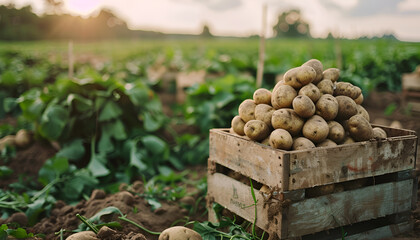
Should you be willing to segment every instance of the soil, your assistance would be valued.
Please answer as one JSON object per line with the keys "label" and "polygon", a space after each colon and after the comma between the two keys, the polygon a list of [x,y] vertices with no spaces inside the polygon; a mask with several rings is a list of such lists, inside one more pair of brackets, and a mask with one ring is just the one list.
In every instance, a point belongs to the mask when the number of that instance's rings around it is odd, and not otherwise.
{"label": "soil", "polygon": [[[94,190],[88,200],[83,200],[73,206],[61,201],[57,202],[49,217],[43,219],[28,230],[35,233],[46,233],[46,239],[59,239],[55,233],[63,229],[70,231],[78,228],[80,221],[75,214],[79,214],[89,218],[102,209],[112,206],[119,208],[128,218],[152,231],[160,232],[176,223],[180,225],[192,220],[207,221],[207,214],[203,203],[201,208],[191,213],[180,202],[162,202],[162,207],[153,211],[151,207],[141,195],[142,182],[135,182],[129,187],[122,185],[119,192],[115,194],[107,194],[101,190]],[[398,107],[387,115],[385,110],[393,103],[400,105],[401,101],[401,95],[392,93],[378,93],[374,92],[364,101],[369,104],[364,105],[371,117],[371,122],[388,126],[398,121],[404,129],[410,129],[420,133],[420,113],[406,114],[404,107]],[[6,189],[10,183],[17,182],[20,176],[27,180],[36,179],[38,171],[47,159],[53,156],[56,151],[54,147],[44,143],[36,142],[26,149],[19,149],[15,157],[4,164],[10,167],[14,171],[13,175],[0,181],[0,189]],[[114,220],[120,222],[123,230],[111,231],[108,237],[101,239],[158,239],[157,235],[150,234],[125,221],[119,220],[117,214],[105,215],[103,221],[109,221]],[[414,230],[401,236],[403,238],[420,238],[420,206],[417,202],[418,209],[413,210]],[[18,213],[5,220],[0,218],[0,224],[16,221],[24,226],[28,223],[23,213]],[[198,171],[198,178],[206,175],[206,166],[200,166],[193,169]],[[187,204],[194,203],[198,196],[186,198],[180,201]],[[72,232],[65,232],[63,236],[68,237]]]}

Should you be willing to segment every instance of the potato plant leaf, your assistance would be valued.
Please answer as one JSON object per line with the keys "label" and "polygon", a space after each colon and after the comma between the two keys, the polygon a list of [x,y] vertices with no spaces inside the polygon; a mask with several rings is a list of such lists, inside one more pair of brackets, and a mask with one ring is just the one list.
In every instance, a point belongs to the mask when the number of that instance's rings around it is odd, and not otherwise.
{"label": "potato plant leaf", "polygon": [[94,177],[99,177],[108,175],[110,172],[110,170],[105,166],[106,160],[105,156],[97,154],[92,154],[90,161],[87,168],[89,169]]}
{"label": "potato plant leaf", "polygon": [[60,136],[64,129],[69,118],[69,113],[67,109],[59,105],[54,104],[54,102],[51,102],[42,115],[40,125],[39,131],[42,136],[48,139],[57,140]]}
{"label": "potato plant leaf", "polygon": [[120,107],[114,102],[110,100],[106,102],[103,108],[100,113],[99,117],[99,121],[106,121],[117,118],[122,114],[122,111]]}
{"label": "potato plant leaf", "polygon": [[83,140],[79,138],[75,139],[74,139],[67,143],[63,144],[63,146],[60,150],[56,155],[58,157],[64,157],[70,160],[78,160],[83,157],[85,153],[85,149],[83,145]]}

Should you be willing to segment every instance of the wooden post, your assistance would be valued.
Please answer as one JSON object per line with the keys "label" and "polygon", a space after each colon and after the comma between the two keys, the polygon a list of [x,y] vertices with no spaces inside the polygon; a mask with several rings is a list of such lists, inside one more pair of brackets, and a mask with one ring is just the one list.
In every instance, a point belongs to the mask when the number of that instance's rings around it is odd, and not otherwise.
{"label": "wooden post", "polygon": [[260,37],[259,56],[259,60],[257,70],[257,83],[256,81],[257,88],[260,88],[262,84],[264,68],[265,48],[265,41],[266,23],[266,19],[267,5],[265,4],[263,5],[262,22],[262,28]]}
{"label": "wooden post", "polygon": [[74,73],[74,64],[73,47],[73,42],[74,41],[70,40],[68,46],[68,65],[69,63],[68,71],[68,75],[69,79],[73,79]]}

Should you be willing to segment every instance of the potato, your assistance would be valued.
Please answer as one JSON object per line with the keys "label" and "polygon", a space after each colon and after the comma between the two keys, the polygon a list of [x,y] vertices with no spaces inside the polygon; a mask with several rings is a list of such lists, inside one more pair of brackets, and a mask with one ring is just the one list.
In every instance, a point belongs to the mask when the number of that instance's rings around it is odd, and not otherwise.
{"label": "potato", "polygon": [[66,240],[99,240],[96,235],[93,231],[83,231],[81,232],[75,233],[66,238]]}
{"label": "potato", "polygon": [[10,135],[6,136],[0,139],[0,151],[4,149],[7,146],[15,146],[15,141],[16,137],[13,135]]}
{"label": "potato", "polygon": [[323,142],[317,144],[316,147],[327,147],[338,146],[336,145],[338,144],[333,141],[329,139],[325,139]]}
{"label": "potato", "polygon": [[260,120],[264,122],[271,128],[272,128],[271,119],[272,119],[272,115],[275,110],[272,106],[265,104],[258,104],[255,109],[255,116],[256,120]]}
{"label": "potato", "polygon": [[314,115],[305,122],[302,129],[303,136],[304,136],[310,140],[315,143],[319,143],[325,140],[327,137],[329,133],[329,128],[327,122],[321,117],[317,115]]}
{"label": "potato", "polygon": [[323,79],[316,85],[319,89],[322,95],[323,94],[331,94],[331,96],[334,92],[334,83],[329,79]]}
{"label": "potato", "polygon": [[240,116],[236,116],[232,119],[231,123],[231,127],[233,131],[237,134],[242,136],[245,135],[244,129],[245,123]]}
{"label": "potato", "polygon": [[390,125],[389,126],[389,127],[394,128],[401,129],[403,128],[401,122],[397,120],[393,120],[395,121],[392,121]]}
{"label": "potato", "polygon": [[356,105],[357,111],[358,113],[356,114],[359,114],[363,116],[367,121],[368,119],[368,122],[370,122],[370,118],[369,114],[366,109],[362,106],[360,105]]}
{"label": "potato", "polygon": [[366,141],[372,138],[373,138],[373,130],[370,124],[363,116],[359,115],[355,115],[350,118],[348,122],[349,128],[349,133],[352,138],[356,141]]}
{"label": "potato", "polygon": [[316,106],[316,114],[320,116],[325,120],[327,121],[335,119],[338,113],[338,103],[335,97],[329,94],[325,94],[321,96],[321,98],[317,101]]}
{"label": "potato", "polygon": [[326,69],[323,73],[323,79],[330,79],[333,83],[338,81],[338,80],[340,76],[340,69],[336,68],[330,68]]}
{"label": "potato", "polygon": [[364,99],[363,93],[361,93],[355,100],[354,98],[355,103],[359,105],[361,105],[363,103]]}
{"label": "potato", "polygon": [[297,94],[296,90],[292,87],[288,85],[281,85],[273,92],[271,100],[271,105],[272,105],[274,109],[287,108],[291,108],[293,99],[297,96]]}
{"label": "potato", "polygon": [[311,67],[315,70],[316,74],[316,76],[314,80],[313,79],[314,85],[323,79],[323,66],[321,62],[319,60],[315,59],[312,59],[301,65],[303,66],[307,66]]}
{"label": "potato", "polygon": [[293,139],[290,133],[287,131],[283,129],[276,129],[272,132],[271,133],[269,138],[269,142],[270,146],[276,149],[288,150],[292,147],[293,141]]}
{"label": "potato", "polygon": [[279,128],[287,130],[292,136],[296,136],[300,133],[304,123],[304,120],[300,117],[296,113],[293,109],[287,108],[282,108],[284,109],[279,109],[273,112],[272,117],[272,125],[274,129],[279,129]]}
{"label": "potato", "polygon": [[314,80],[315,80],[317,76],[316,72],[313,67],[307,66],[303,66],[299,67],[293,68],[287,71],[284,75],[284,83],[287,85],[291,86],[296,89],[298,89],[310,83]]}
{"label": "potato", "polygon": [[304,118],[308,118],[314,115],[316,110],[315,105],[311,99],[307,96],[303,95],[298,95],[300,96],[296,96],[293,101],[292,104],[294,110],[300,117]]}
{"label": "potato", "polygon": [[338,144],[344,141],[346,135],[344,127],[339,123],[335,121],[329,121],[328,123],[329,129],[329,133],[327,138],[333,141]]}
{"label": "potato", "polygon": [[268,137],[270,133],[270,129],[263,121],[257,120],[251,120],[247,122],[244,127],[244,131],[246,136],[255,141],[261,141]]}
{"label": "potato", "polygon": [[378,127],[375,127],[371,130],[373,130],[373,137],[376,139],[383,139],[387,138],[387,133],[382,128]]}
{"label": "potato", "polygon": [[202,239],[201,235],[197,232],[189,228],[181,226],[175,226],[164,230],[159,236],[158,240],[186,240],[184,239],[193,240],[202,240]]}
{"label": "potato", "polygon": [[334,95],[337,96],[347,96],[353,99],[356,99],[361,94],[361,90],[359,87],[355,86],[350,83],[346,82],[337,82],[336,85],[336,87],[334,91]]}
{"label": "potato", "polygon": [[272,91],[272,93],[280,86],[285,85],[283,78],[283,75],[282,78],[281,76],[282,80],[278,81]]}
{"label": "potato", "polygon": [[315,144],[310,140],[304,137],[299,137],[295,139],[294,139],[292,147],[293,150],[300,150],[312,148],[315,148]]}
{"label": "potato", "polygon": [[256,105],[254,101],[250,99],[245,99],[240,105],[238,111],[241,118],[245,123],[251,120],[255,120],[255,109]]}
{"label": "potato", "polygon": [[357,142],[350,136],[346,136],[344,140],[340,145],[349,144]]}
{"label": "potato", "polygon": [[32,141],[32,137],[29,131],[28,131],[24,129],[20,129],[16,134],[15,143],[17,147],[24,148],[28,146]]}
{"label": "potato", "polygon": [[335,97],[338,103],[338,110],[337,117],[335,117],[339,120],[346,120],[353,116],[357,114],[357,105],[354,101],[354,100],[347,96],[337,96]]}
{"label": "potato", "polygon": [[271,95],[272,95],[271,91],[268,90],[263,88],[260,88],[256,90],[253,95],[253,99],[256,105],[257,104],[271,104]]}
{"label": "potato", "polygon": [[299,90],[298,95],[304,95],[308,96],[315,104],[318,101],[321,96],[321,93],[318,87],[317,87],[312,83],[310,83],[304,86]]}

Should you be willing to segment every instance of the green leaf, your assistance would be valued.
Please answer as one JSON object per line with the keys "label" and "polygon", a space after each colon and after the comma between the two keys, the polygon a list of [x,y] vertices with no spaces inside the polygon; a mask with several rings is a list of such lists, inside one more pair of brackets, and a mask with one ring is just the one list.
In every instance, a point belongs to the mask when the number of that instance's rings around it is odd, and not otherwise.
{"label": "green leaf", "polygon": [[87,168],[89,169],[94,177],[99,177],[108,175],[110,172],[110,170],[105,166],[106,160],[105,156],[98,154],[93,153],[91,157],[90,161]]}
{"label": "green leaf", "polygon": [[122,114],[122,110],[121,109],[115,102],[111,101],[107,101],[105,105],[101,111],[99,117],[99,121],[106,121],[117,118]]}
{"label": "green leaf", "polygon": [[163,121],[162,121],[157,117],[153,116],[150,112],[144,112],[143,114],[143,118],[144,122],[143,123],[145,130],[149,132],[153,132],[159,129],[162,125]]}
{"label": "green leaf", "polygon": [[150,135],[143,137],[141,140],[144,145],[148,151],[149,150],[151,152],[156,155],[162,153],[166,150],[167,146],[166,142],[161,139],[160,138],[153,135]]}
{"label": "green leaf", "polygon": [[77,111],[79,112],[83,112],[87,111],[92,110],[93,104],[92,100],[89,99],[81,96],[77,94],[72,94],[69,94],[66,101],[70,106],[74,106]]}
{"label": "green leaf", "polygon": [[78,160],[83,157],[85,153],[85,149],[83,145],[83,140],[79,138],[75,139],[74,139],[67,143],[63,144],[63,146],[60,150],[60,151],[56,153],[57,158],[58,157],[63,157],[72,160]]}
{"label": "green leaf", "polygon": [[154,198],[146,198],[146,199],[148,203],[149,204],[150,204],[153,211],[161,207],[162,205],[159,201]]}
{"label": "green leaf", "polygon": [[32,233],[28,234],[25,229],[21,228],[16,228],[18,229],[8,229],[7,231],[9,235],[14,237],[18,239],[25,239],[31,237],[33,237],[33,235]]}
{"label": "green leaf", "polygon": [[12,174],[13,172],[13,170],[6,166],[0,166],[0,178],[2,177],[6,177]]}
{"label": "green leaf", "polygon": [[150,91],[145,85],[141,84],[143,83],[135,84],[135,85],[131,83],[125,85],[126,94],[127,94],[131,101],[135,106],[143,106],[149,99],[149,91]]}
{"label": "green leaf", "polygon": [[117,119],[116,121],[110,123],[106,123],[103,128],[104,129],[103,131],[109,132],[109,134],[113,137],[118,140],[124,140],[128,137],[127,136],[123,122],[121,120]]}
{"label": "green leaf", "polygon": [[130,143],[130,165],[135,167],[139,169],[141,171],[143,171],[147,169],[147,165],[144,163],[145,155],[144,150],[140,149],[137,146],[137,142],[139,142],[135,140],[131,140]]}
{"label": "green leaf", "polygon": [[62,157],[54,156],[46,161],[42,167],[39,171],[39,181],[45,185],[46,185],[53,180],[58,177],[62,174],[66,172],[69,168],[68,160],[66,158]]}
{"label": "green leaf", "polygon": [[93,216],[90,219],[89,217],[89,221],[94,222],[100,222],[100,218],[103,216],[108,215],[114,213],[119,214],[121,216],[125,215],[121,212],[121,210],[116,207],[112,206],[111,206],[103,209],[98,212]]}
{"label": "green leaf", "polygon": [[5,111],[6,112],[10,112],[15,109],[18,104],[18,101],[17,103],[16,98],[5,98],[3,102],[3,107]]}
{"label": "green leaf", "polygon": [[41,118],[40,126],[39,131],[42,136],[48,139],[55,140],[59,138],[69,119],[69,113],[67,109],[59,105],[57,105],[52,102],[46,109],[43,114]]}

